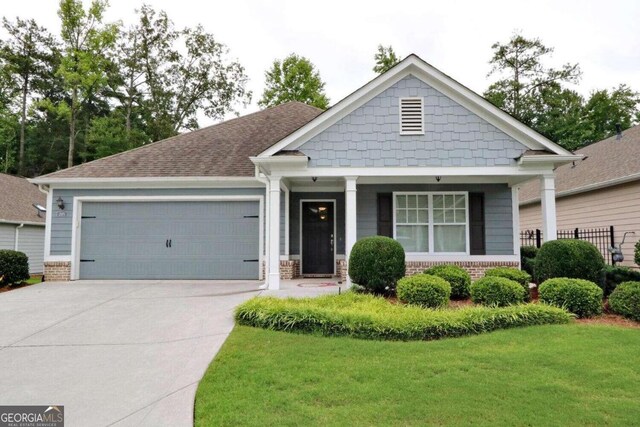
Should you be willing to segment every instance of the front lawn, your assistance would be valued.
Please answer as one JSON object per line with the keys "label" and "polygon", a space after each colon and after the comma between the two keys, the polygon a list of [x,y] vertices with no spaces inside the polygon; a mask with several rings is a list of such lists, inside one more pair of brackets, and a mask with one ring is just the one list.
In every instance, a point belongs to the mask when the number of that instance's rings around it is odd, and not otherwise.
{"label": "front lawn", "polygon": [[475,336],[427,342],[370,341],[343,337],[331,338],[280,332],[237,326],[204,376],[197,391],[195,412],[196,426],[226,425],[526,425],[634,425],[640,418],[640,333],[638,329],[576,323],[513,329]]}

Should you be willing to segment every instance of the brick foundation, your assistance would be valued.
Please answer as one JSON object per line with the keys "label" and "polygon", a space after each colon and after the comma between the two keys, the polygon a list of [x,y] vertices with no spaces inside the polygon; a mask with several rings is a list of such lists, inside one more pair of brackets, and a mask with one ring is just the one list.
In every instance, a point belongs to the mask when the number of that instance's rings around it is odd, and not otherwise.
{"label": "brick foundation", "polygon": [[422,261],[406,261],[406,275],[412,275],[423,272],[425,270],[436,265],[446,264],[451,265],[455,265],[464,268],[471,276],[473,280],[483,277],[486,270],[497,267],[512,267],[519,268],[519,263],[516,261],[509,262],[483,261],[466,261],[452,262]]}
{"label": "brick foundation", "polygon": [[71,266],[71,262],[67,261],[48,261],[44,263],[44,273],[45,281],[49,282],[60,281],[70,281]]}
{"label": "brick foundation", "polygon": [[299,267],[300,265],[298,260],[280,260],[280,280],[288,280],[296,278],[300,276],[300,271]]}

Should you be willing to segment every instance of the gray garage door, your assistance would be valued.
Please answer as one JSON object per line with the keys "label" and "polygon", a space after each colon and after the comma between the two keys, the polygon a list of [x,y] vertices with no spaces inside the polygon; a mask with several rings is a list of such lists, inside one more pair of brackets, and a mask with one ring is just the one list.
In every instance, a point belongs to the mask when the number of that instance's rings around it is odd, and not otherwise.
{"label": "gray garage door", "polygon": [[80,279],[259,279],[259,203],[251,201],[216,202],[85,202],[82,209],[80,261]]}

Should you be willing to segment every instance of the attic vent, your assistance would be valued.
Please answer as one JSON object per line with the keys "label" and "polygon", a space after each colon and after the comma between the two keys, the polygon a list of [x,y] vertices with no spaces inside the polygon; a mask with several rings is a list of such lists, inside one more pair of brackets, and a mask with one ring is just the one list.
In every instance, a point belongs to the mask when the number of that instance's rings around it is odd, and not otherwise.
{"label": "attic vent", "polygon": [[419,97],[413,97],[411,98],[400,98],[400,134],[405,135],[411,135],[424,134],[423,117],[423,98]]}

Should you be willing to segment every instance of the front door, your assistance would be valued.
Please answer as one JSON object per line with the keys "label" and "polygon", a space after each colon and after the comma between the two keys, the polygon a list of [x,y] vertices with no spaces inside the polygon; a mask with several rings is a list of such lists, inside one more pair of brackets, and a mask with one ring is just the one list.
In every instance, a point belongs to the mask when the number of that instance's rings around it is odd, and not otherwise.
{"label": "front door", "polygon": [[333,275],[335,271],[334,258],[334,244],[335,240],[334,231],[335,227],[334,218],[334,201],[302,201],[302,269],[301,273],[305,275]]}

